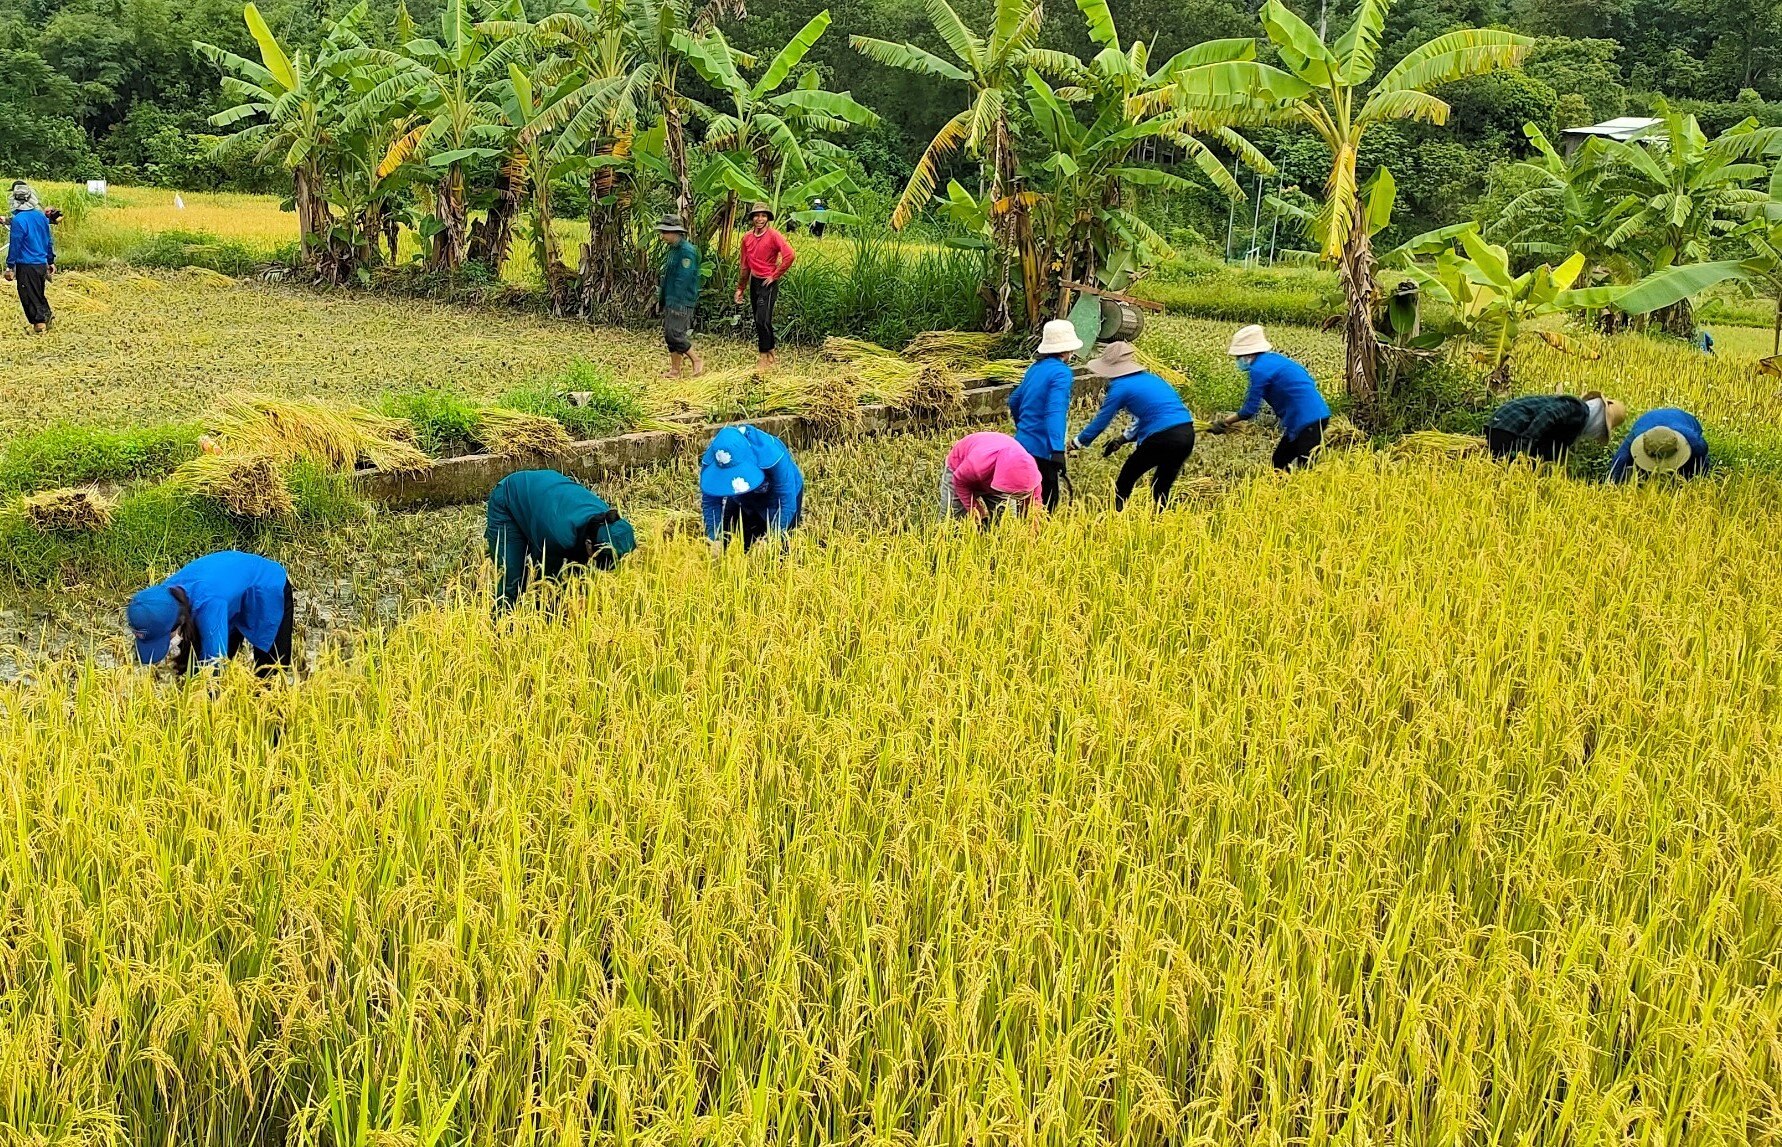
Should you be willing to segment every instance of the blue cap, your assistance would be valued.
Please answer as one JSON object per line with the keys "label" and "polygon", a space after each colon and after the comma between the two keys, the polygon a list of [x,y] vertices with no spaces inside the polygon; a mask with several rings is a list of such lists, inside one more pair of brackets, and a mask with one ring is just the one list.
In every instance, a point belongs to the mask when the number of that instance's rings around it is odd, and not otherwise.
{"label": "blue cap", "polygon": [[724,498],[745,495],[759,488],[765,482],[765,474],[758,462],[755,446],[743,427],[727,426],[717,432],[701,458],[700,489],[705,496]]}
{"label": "blue cap", "polygon": [[156,664],[166,657],[173,632],[179,622],[179,604],[166,586],[154,586],[139,592],[132,598],[127,608],[127,619],[135,638],[138,657],[142,664]]}

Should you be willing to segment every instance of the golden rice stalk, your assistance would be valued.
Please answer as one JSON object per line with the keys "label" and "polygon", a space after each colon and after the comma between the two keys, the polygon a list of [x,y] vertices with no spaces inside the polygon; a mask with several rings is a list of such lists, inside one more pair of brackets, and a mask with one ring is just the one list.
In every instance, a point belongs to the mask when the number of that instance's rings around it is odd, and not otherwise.
{"label": "golden rice stalk", "polygon": [[527,412],[495,407],[479,409],[476,428],[477,440],[490,452],[501,456],[514,457],[532,454],[557,456],[567,453],[572,445],[572,440],[562,424],[552,418]]}
{"label": "golden rice stalk", "polygon": [[237,281],[231,277],[207,268],[195,265],[184,268],[186,275],[203,283],[221,286],[235,286]]}
{"label": "golden rice stalk", "polygon": [[878,357],[895,357],[895,353],[880,345],[869,341],[837,336],[831,336],[825,339],[821,347],[821,356],[830,361],[848,363],[856,362],[863,358]]}
{"label": "golden rice stalk", "polygon": [[1393,457],[1435,457],[1458,458],[1485,452],[1485,440],[1478,436],[1433,430],[1425,430],[1406,435],[1392,444],[1389,451]]}
{"label": "golden rice stalk", "polygon": [[226,452],[260,453],[282,460],[307,459],[337,471],[353,469],[362,458],[376,470],[398,473],[424,473],[432,464],[415,444],[412,426],[404,420],[389,418],[358,407],[336,407],[313,398],[291,399],[231,393],[219,397],[211,422]]}
{"label": "golden rice stalk", "polygon": [[1163,379],[1178,390],[1186,389],[1189,380],[1183,372],[1167,364],[1158,356],[1143,349],[1135,347],[1136,357],[1145,369]]}
{"label": "golden rice stalk", "polygon": [[923,367],[900,358],[887,356],[861,359],[852,364],[850,375],[863,399],[902,408],[906,407]]}
{"label": "golden rice stalk", "polygon": [[25,517],[37,529],[45,531],[59,530],[88,531],[101,529],[110,524],[115,501],[99,491],[89,487],[52,489],[33,494],[23,499],[22,506]]}
{"label": "golden rice stalk", "polygon": [[997,359],[975,364],[960,371],[960,382],[968,389],[985,386],[998,386],[1019,383],[1031,364],[1027,360],[1013,359]]}
{"label": "golden rice stalk", "polygon": [[1370,437],[1344,415],[1335,415],[1328,422],[1323,439],[1323,446],[1332,449],[1344,449],[1364,447],[1370,444]]}
{"label": "golden rice stalk", "polygon": [[910,389],[898,406],[911,414],[932,415],[944,420],[955,417],[962,413],[964,404],[964,387],[958,375],[937,363],[926,363],[919,368]]}
{"label": "golden rice stalk", "polygon": [[915,335],[903,349],[904,357],[924,363],[936,363],[957,368],[989,358],[1003,341],[1001,335],[981,332],[961,331],[930,331]]}
{"label": "golden rice stalk", "polygon": [[847,375],[841,372],[830,372],[803,380],[797,410],[819,438],[844,438],[860,432],[863,422],[863,411],[858,392]]}
{"label": "golden rice stalk", "polygon": [[250,518],[289,516],[295,514],[295,502],[285,481],[283,460],[265,452],[238,452],[234,453],[205,453],[181,465],[169,479],[176,489],[214,499],[233,515]]}

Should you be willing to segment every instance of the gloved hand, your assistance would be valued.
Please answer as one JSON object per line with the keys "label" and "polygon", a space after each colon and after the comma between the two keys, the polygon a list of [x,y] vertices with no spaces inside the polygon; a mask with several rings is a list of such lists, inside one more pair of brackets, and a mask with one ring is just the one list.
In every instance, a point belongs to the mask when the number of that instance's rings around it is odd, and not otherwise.
{"label": "gloved hand", "polygon": [[1120,450],[1131,444],[1131,440],[1119,437],[1109,439],[1102,449],[1104,458],[1110,458]]}

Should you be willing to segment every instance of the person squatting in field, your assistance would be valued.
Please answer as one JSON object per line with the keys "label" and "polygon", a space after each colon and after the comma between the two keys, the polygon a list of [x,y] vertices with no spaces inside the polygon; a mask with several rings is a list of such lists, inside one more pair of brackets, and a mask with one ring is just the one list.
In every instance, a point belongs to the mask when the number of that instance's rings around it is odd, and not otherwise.
{"label": "person squatting in field", "polygon": [[786,533],[797,527],[801,516],[805,484],[803,474],[782,440],[753,426],[743,425],[720,428],[702,455],[699,480],[704,529],[714,553],[721,553],[730,538],[740,535],[745,551],[764,538],[777,534],[784,542]]}
{"label": "person squatting in field", "polygon": [[1056,510],[1066,469],[1067,421],[1074,381],[1069,360],[1084,345],[1068,320],[1052,320],[1045,324],[1034,364],[1025,371],[1023,379],[1010,395],[1007,403],[1015,426],[1014,438],[1032,455],[1042,477],[1042,502],[1048,511]]}
{"label": "person squatting in field", "polygon": [[1223,433],[1238,423],[1254,418],[1265,403],[1281,423],[1282,435],[1271,460],[1277,470],[1288,471],[1304,465],[1321,444],[1332,411],[1305,367],[1273,349],[1262,326],[1250,325],[1237,330],[1227,352],[1250,380],[1245,399],[1239,411],[1214,421],[1208,432]]}
{"label": "person squatting in field", "polygon": [[691,336],[701,285],[701,256],[697,247],[690,241],[685,223],[679,215],[669,214],[659,222],[656,229],[667,247],[659,289],[659,299],[665,342],[670,358],[670,365],[663,378],[679,378],[687,366],[694,377],[704,372],[704,360],[692,347]]}
{"label": "person squatting in field", "polygon": [[1627,416],[1624,405],[1593,391],[1580,396],[1561,394],[1529,395],[1509,400],[1498,407],[1487,423],[1485,434],[1491,457],[1500,460],[1527,456],[1539,461],[1559,462],[1576,443],[1587,441],[1607,442]]}
{"label": "person squatting in field", "polygon": [[46,295],[47,284],[53,279],[56,268],[56,258],[49,220],[28,184],[21,181],[12,184],[10,195],[11,218],[9,222],[7,252],[4,275],[5,282],[16,282],[21,309],[34,332],[45,333],[54,316]]}
{"label": "person squatting in field", "polygon": [[263,556],[224,550],[195,559],[162,582],[136,593],[125,613],[134,638],[139,661],[146,666],[167,663],[183,674],[233,657],[244,643],[252,648],[256,671],[265,677],[293,663],[294,592],[285,568]]}
{"label": "person squatting in field", "polygon": [[1135,348],[1128,342],[1113,342],[1104,347],[1100,356],[1086,365],[1090,372],[1110,380],[1102,408],[1069,445],[1074,449],[1087,449],[1121,411],[1130,415],[1132,423],[1123,436],[1112,439],[1103,450],[1110,457],[1127,444],[1138,444],[1119,472],[1115,484],[1114,507],[1117,511],[1125,506],[1139,478],[1150,472],[1153,497],[1158,507],[1164,505],[1179,474],[1195,445],[1193,416],[1172,386],[1138,362]]}
{"label": "person squatting in field", "polygon": [[530,470],[511,473],[496,485],[488,498],[485,534],[488,550],[497,570],[497,613],[515,605],[535,569],[546,578],[555,577],[573,566],[591,565],[600,571],[614,569],[619,559],[636,549],[633,525],[598,495],[566,475],[552,470]]}
{"label": "person squatting in field", "polygon": [[1669,474],[1681,479],[1689,479],[1708,472],[1712,465],[1702,423],[1691,414],[1679,408],[1665,407],[1647,411],[1634,421],[1613,459],[1607,477],[1609,482],[1622,483],[1637,478]]}
{"label": "person squatting in field", "polygon": [[775,354],[777,339],[773,323],[780,283],[795,261],[796,255],[782,233],[772,226],[774,211],[767,203],[754,203],[749,210],[751,230],[742,237],[739,254],[739,279],[734,301],[741,305],[746,290],[749,298],[758,347],[758,371],[765,374],[778,364]]}
{"label": "person squatting in field", "polygon": [[943,516],[949,518],[969,517],[985,525],[1007,510],[1024,516],[1043,495],[1043,478],[1034,458],[1014,437],[997,432],[988,431],[971,434],[957,441],[948,453],[944,466],[940,493]]}

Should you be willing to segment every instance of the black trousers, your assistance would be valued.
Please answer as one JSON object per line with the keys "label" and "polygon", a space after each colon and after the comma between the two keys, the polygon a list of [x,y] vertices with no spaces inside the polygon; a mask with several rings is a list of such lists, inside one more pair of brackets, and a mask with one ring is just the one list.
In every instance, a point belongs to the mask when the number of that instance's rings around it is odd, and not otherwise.
{"label": "black trousers", "polygon": [[1563,427],[1560,432],[1537,438],[1524,437],[1501,429],[1487,428],[1485,434],[1489,451],[1494,460],[1502,460],[1525,455],[1541,461],[1557,463],[1563,459],[1574,438],[1566,436]]}
{"label": "black trousers", "polygon": [[1321,419],[1308,426],[1293,438],[1283,437],[1275,449],[1273,455],[1273,465],[1277,470],[1288,471],[1307,464],[1311,454],[1322,444],[1324,432],[1328,420]]}
{"label": "black trousers", "polygon": [[[725,499],[722,515],[722,529],[726,538],[740,534],[745,552],[770,533],[770,520],[765,508],[746,504],[740,498]],[[782,523],[783,530],[789,531],[797,526],[802,515],[802,494],[790,520]]]}
{"label": "black trousers", "polygon": [[48,269],[46,265],[35,265],[19,264],[14,269],[18,295],[27,322],[33,325],[47,324],[53,320],[53,314],[46,297],[46,286],[48,279]]}
{"label": "black trousers", "polygon": [[1152,492],[1158,507],[1165,504],[1175,481],[1194,447],[1195,435],[1194,425],[1190,422],[1153,433],[1140,441],[1116,477],[1114,508],[1118,510],[1124,507],[1140,477],[1150,471]]}
{"label": "black trousers", "polygon": [[[253,649],[253,655],[256,672],[262,676],[272,676],[281,669],[290,667],[294,662],[293,652],[294,624],[294,590],[288,578],[284,593],[284,614],[269,650]],[[228,641],[227,654],[232,660],[245,640],[243,634],[232,630]]]}
{"label": "black trousers", "polygon": [[780,280],[769,281],[750,276],[749,294],[759,353],[765,354],[773,352],[778,344],[773,324],[774,313],[780,286]]}
{"label": "black trousers", "polygon": [[1066,473],[1065,457],[1061,453],[1046,457],[1035,456],[1034,460],[1042,478],[1042,503],[1048,512],[1055,511],[1059,503],[1061,494],[1061,485]]}

